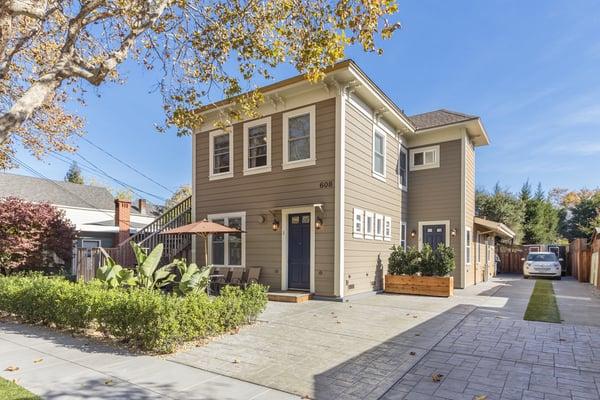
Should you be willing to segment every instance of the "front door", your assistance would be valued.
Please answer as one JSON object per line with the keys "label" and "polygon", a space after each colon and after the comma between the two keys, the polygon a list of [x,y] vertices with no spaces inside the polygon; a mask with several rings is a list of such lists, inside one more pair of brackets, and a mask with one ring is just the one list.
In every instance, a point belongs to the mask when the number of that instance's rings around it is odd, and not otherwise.
{"label": "front door", "polygon": [[445,244],[446,234],[446,225],[424,225],[423,228],[423,244],[429,244],[433,249],[437,248],[438,244],[441,243]]}
{"label": "front door", "polygon": [[288,288],[295,289],[310,290],[310,249],[311,213],[303,213],[301,214],[290,214],[288,222]]}

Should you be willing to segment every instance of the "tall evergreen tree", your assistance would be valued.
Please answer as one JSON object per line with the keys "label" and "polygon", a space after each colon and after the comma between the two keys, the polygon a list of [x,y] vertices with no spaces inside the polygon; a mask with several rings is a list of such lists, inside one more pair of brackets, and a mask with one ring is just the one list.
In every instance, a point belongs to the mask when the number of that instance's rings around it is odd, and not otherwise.
{"label": "tall evergreen tree", "polygon": [[73,161],[68,170],[65,176],[64,181],[69,182],[77,184],[84,184],[84,179],[82,173],[82,172],[76,161]]}

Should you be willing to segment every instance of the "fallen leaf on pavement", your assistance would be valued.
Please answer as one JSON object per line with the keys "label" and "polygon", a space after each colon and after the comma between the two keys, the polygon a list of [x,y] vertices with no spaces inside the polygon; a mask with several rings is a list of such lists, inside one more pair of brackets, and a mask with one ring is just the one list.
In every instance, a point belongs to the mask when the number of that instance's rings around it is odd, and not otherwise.
{"label": "fallen leaf on pavement", "polygon": [[103,383],[106,385],[111,385],[113,384],[113,380],[109,379],[110,380],[107,380]]}
{"label": "fallen leaf on pavement", "polygon": [[418,318],[418,316],[414,315],[413,318]]}
{"label": "fallen leaf on pavement", "polygon": [[10,366],[6,368],[5,367],[5,371],[14,372],[14,371],[18,371],[20,368],[16,366]]}
{"label": "fallen leaf on pavement", "polygon": [[432,377],[432,381],[435,382],[440,382],[442,380],[443,376],[442,374],[433,374]]}
{"label": "fallen leaf on pavement", "polygon": [[236,359],[234,359],[233,362],[234,364],[238,364],[240,362]]}
{"label": "fallen leaf on pavement", "polygon": [[473,398],[473,400],[487,400],[487,396],[485,395],[475,395]]}
{"label": "fallen leaf on pavement", "polygon": [[420,333],[415,333],[415,336],[420,336]]}
{"label": "fallen leaf on pavement", "polygon": [[336,321],[337,324],[341,324],[341,321]]}
{"label": "fallen leaf on pavement", "polygon": [[410,354],[412,356],[416,355],[416,352],[412,351],[408,354]]}
{"label": "fallen leaf on pavement", "polygon": [[33,363],[36,364],[43,362],[43,358],[41,358],[34,360]]}

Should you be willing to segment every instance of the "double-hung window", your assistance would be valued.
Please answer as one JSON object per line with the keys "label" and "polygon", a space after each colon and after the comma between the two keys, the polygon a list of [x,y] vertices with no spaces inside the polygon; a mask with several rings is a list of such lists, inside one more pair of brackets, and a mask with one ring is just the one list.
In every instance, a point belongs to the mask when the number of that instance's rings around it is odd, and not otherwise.
{"label": "double-hung window", "polygon": [[210,132],[209,137],[209,180],[228,178],[233,176],[233,136],[232,131],[227,132],[227,131],[221,130]]}
{"label": "double-hung window", "polygon": [[316,146],[315,105],[283,113],[283,169],[287,169],[314,165],[316,161]]}
{"label": "double-hung window", "polygon": [[354,217],[353,228],[353,237],[362,239],[364,235],[364,214],[363,210],[355,208],[353,212]]}
{"label": "double-hung window", "polygon": [[399,187],[403,190],[407,190],[408,176],[408,152],[404,146],[400,145],[399,149],[398,168],[397,175],[398,173],[398,183]]}
{"label": "double-hung window", "polygon": [[472,254],[472,232],[470,228],[466,228],[465,233],[465,262],[466,266],[471,264]]}
{"label": "double-hung window", "polygon": [[391,217],[385,216],[384,219],[384,240],[387,241],[391,241],[392,231],[392,221]]}
{"label": "double-hung window", "polygon": [[375,218],[375,239],[378,240],[383,240],[384,232],[384,216],[376,213]]}
{"label": "double-hung window", "polygon": [[[212,234],[209,238],[209,251],[211,264],[215,266],[226,267],[243,267],[245,264],[245,233],[230,233],[228,234]],[[246,216],[244,211],[237,213],[233,213],[213,215],[208,215],[208,220],[224,225],[244,231],[245,229],[245,223]]]}
{"label": "double-hung window", "polygon": [[243,127],[244,135],[244,175],[252,174],[271,171],[271,118],[269,117],[245,123]]}
{"label": "double-hung window", "polygon": [[373,239],[374,232],[375,218],[374,213],[369,211],[365,211],[365,239]]}
{"label": "double-hung window", "polygon": [[407,248],[407,226],[406,222],[402,222],[401,224],[400,241],[400,245],[405,251]]}
{"label": "double-hung window", "polygon": [[385,133],[375,127],[373,134],[372,162],[373,176],[381,180],[385,180],[386,148],[386,140]]}
{"label": "double-hung window", "polygon": [[440,145],[435,145],[437,146],[433,146],[411,150],[410,155],[410,164],[411,170],[419,170],[432,168],[436,168],[440,166]]}

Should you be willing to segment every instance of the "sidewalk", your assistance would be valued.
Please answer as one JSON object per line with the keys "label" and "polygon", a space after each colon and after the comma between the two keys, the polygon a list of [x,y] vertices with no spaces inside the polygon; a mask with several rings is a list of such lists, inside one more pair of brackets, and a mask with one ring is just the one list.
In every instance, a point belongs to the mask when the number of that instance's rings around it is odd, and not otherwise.
{"label": "sidewalk", "polygon": [[[45,399],[125,399],[138,400],[171,398],[178,399],[282,400],[299,398],[289,394],[177,363],[158,357],[135,355],[91,342],[83,338],[74,338],[69,335],[51,331],[45,328],[2,322],[0,326],[0,376],[9,380],[15,379],[16,383]],[[12,372],[4,370],[10,366],[19,367],[17,371]]]}

